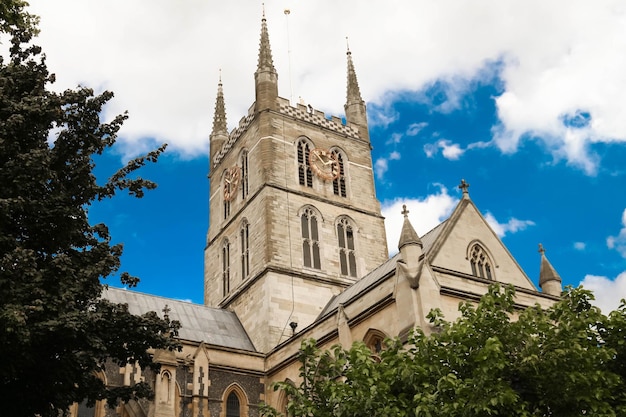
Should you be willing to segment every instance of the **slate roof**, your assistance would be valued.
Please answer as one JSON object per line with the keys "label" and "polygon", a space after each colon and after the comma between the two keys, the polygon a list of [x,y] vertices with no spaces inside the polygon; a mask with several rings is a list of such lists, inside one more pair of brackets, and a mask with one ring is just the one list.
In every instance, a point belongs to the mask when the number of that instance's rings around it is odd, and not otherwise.
{"label": "slate roof", "polygon": [[167,305],[171,309],[169,316],[171,320],[178,320],[181,324],[178,337],[185,340],[199,342],[203,341],[208,344],[250,351],[256,351],[251,341],[236,314],[230,311],[152,295],[145,294],[133,291],[110,287],[102,292],[102,297],[114,303],[128,304],[130,313],[138,315],[151,311],[156,311],[161,317],[163,308]]}
{"label": "slate roof", "polygon": [[[361,294],[366,292],[371,288],[375,286],[383,279],[395,271],[396,263],[399,258],[400,254],[398,253],[359,280],[331,299],[319,315],[318,320],[337,309],[340,304],[347,304],[354,299],[358,298]],[[434,243],[440,234],[446,221],[444,221],[427,233],[421,238],[424,253],[428,254]]]}

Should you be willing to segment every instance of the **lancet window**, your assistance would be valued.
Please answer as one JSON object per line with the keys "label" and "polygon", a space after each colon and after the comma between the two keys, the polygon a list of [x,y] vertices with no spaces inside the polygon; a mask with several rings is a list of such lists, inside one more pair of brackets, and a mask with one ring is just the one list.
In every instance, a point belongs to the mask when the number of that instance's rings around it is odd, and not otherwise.
{"label": "lancet window", "polygon": [[249,173],[248,168],[248,151],[244,150],[241,155],[241,183],[242,199],[246,198],[248,194],[248,177]]}
{"label": "lancet window", "polygon": [[304,186],[311,187],[313,183],[312,172],[310,165],[310,159],[309,159],[311,147],[310,143],[303,139],[300,139],[297,144],[297,150],[298,172],[299,184]]}
{"label": "lancet window", "polygon": [[341,152],[337,150],[333,150],[332,153],[334,157],[335,157],[339,164],[339,176],[333,180],[333,190],[334,194],[343,197],[347,197],[346,184],[346,180],[344,162],[344,157]]}
{"label": "lancet window", "polygon": [[314,210],[310,208],[306,208],[302,213],[301,218],[302,241],[303,255],[303,263],[305,267],[309,267],[317,269],[321,269],[319,240],[318,229],[318,219]]}
{"label": "lancet window", "polygon": [[347,218],[342,218],[337,224],[337,232],[339,252],[341,274],[353,277],[357,277],[354,235],[354,229]]}
{"label": "lancet window", "polygon": [[222,270],[223,292],[224,296],[228,295],[230,291],[230,243],[226,239],[222,247]]}
{"label": "lancet window", "polygon": [[249,272],[249,223],[245,219],[240,230],[241,252],[241,261],[242,279],[248,278]]}
{"label": "lancet window", "polygon": [[233,390],[227,397],[226,406],[226,417],[241,417],[241,409],[239,397],[237,395]]}

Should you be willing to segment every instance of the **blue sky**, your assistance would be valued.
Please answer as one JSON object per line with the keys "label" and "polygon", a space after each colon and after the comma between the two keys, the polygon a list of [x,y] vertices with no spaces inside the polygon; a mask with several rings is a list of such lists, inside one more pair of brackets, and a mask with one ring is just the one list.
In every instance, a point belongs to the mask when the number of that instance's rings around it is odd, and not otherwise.
{"label": "blue sky", "polygon": [[[593,288],[604,310],[614,308],[626,292],[626,116],[622,100],[625,95],[626,8],[618,1],[519,2],[479,1],[470,6],[460,1],[329,2],[270,1],[266,2],[270,39],[279,78],[279,93],[286,98],[301,99],[328,114],[341,115],[345,96],[345,38],[348,34],[361,90],[368,105],[377,191],[387,222],[389,248],[395,248],[401,224],[400,205],[408,204],[412,223],[421,235],[448,216],[461,195],[456,187],[463,177],[471,184],[470,196],[532,280],[537,283],[540,258],[536,248],[539,242],[566,284]],[[261,10],[258,3],[246,0],[237,5],[189,0],[172,5],[138,0],[129,5],[121,1],[61,0],[55,3],[32,0],[32,11],[42,16],[40,42],[60,89],[80,84],[114,91],[116,95],[103,116],[110,117],[128,108],[130,115],[116,148],[98,161],[97,173],[104,178],[125,160],[165,141],[171,145],[157,165],[145,167],[141,175],[157,181],[159,188],[138,200],[123,196],[92,206],[89,217],[109,225],[114,241],[124,243],[123,269],[141,278],[139,291],[202,303],[203,252],[208,224],[208,144],[219,67],[222,71],[229,127],[233,128],[254,99],[253,74],[256,67]]]}

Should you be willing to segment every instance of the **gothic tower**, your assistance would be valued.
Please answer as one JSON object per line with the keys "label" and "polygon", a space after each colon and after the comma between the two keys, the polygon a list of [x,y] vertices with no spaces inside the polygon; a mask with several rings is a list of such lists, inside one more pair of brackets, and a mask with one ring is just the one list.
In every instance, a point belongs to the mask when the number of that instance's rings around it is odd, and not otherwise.
{"label": "gothic tower", "polygon": [[292,335],[292,325],[300,330],[312,323],[332,297],[386,260],[388,256],[384,225],[375,191],[365,104],[361,97],[351,56],[348,50],[348,79],[345,125],[339,117],[326,117],[323,112],[303,105],[292,107],[289,101],[278,96],[278,76],[273,63],[266,21],[263,16],[257,69],[255,73],[255,102],[233,131],[227,133],[223,91],[221,79],[218,88],[210,150],[210,223],[205,251],[205,304],[235,311],[259,352],[267,352]]}

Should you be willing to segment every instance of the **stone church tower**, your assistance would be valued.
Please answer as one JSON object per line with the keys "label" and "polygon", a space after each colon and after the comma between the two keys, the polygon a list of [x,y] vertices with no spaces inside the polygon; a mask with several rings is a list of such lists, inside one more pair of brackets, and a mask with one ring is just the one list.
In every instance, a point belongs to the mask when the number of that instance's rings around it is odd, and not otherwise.
{"label": "stone church tower", "polygon": [[313,322],[331,298],[388,259],[384,221],[375,192],[366,108],[361,96],[350,52],[347,53],[347,82],[346,121],[301,104],[293,107],[289,101],[278,96],[278,74],[274,68],[266,21],[263,17],[257,70],[255,74],[255,102],[233,131],[227,131],[224,97],[221,80],[218,86],[213,128],[210,139],[210,221],[205,251],[204,298],[206,306],[228,309],[236,313],[258,351],[267,352]]}

